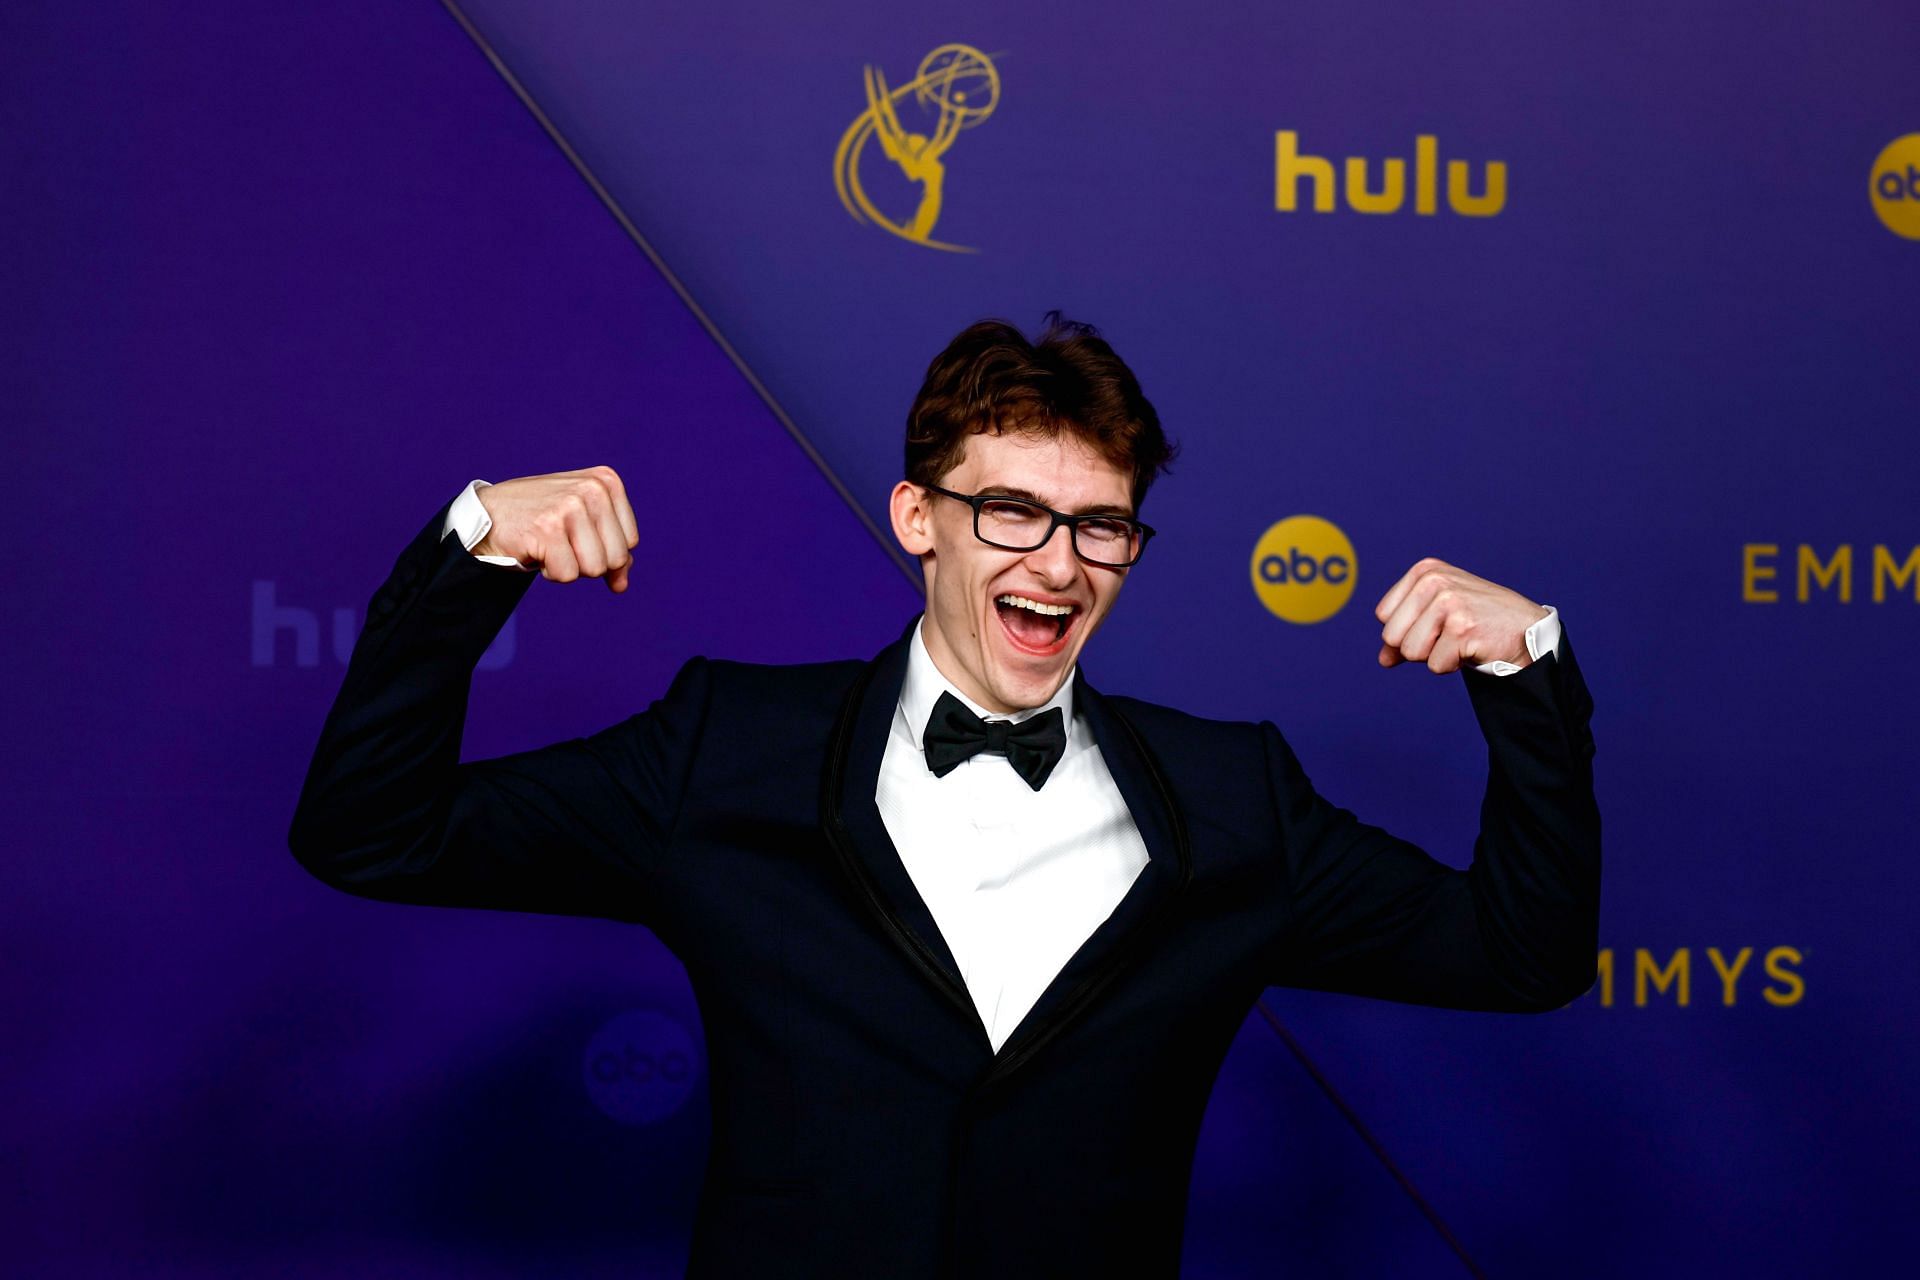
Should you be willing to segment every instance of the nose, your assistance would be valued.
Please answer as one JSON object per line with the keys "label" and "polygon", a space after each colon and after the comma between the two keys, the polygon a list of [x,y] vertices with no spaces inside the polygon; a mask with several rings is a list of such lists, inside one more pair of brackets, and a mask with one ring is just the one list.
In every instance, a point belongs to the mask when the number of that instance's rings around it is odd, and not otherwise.
{"label": "nose", "polygon": [[1052,590],[1064,590],[1079,572],[1079,560],[1073,544],[1072,529],[1062,524],[1054,530],[1047,542],[1026,554],[1027,563]]}

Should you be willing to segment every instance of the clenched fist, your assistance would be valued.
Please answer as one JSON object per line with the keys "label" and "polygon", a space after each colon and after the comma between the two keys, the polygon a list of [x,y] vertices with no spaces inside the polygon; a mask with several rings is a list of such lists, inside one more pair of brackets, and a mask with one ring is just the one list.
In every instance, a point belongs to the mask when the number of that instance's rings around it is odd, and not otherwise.
{"label": "clenched fist", "polygon": [[610,467],[605,466],[513,479],[476,490],[492,524],[486,535],[470,550],[477,555],[500,555],[539,565],[542,577],[564,583],[583,577],[605,577],[611,591],[625,592],[632,548],[638,543],[637,526],[621,480]]}
{"label": "clenched fist", "polygon": [[1389,669],[1403,661],[1424,662],[1436,674],[1450,673],[1464,666],[1502,660],[1524,667],[1532,661],[1525,642],[1526,629],[1549,614],[1547,609],[1511,590],[1461,570],[1437,558],[1427,557],[1414,564],[1379,601],[1374,614],[1384,625],[1378,662]]}

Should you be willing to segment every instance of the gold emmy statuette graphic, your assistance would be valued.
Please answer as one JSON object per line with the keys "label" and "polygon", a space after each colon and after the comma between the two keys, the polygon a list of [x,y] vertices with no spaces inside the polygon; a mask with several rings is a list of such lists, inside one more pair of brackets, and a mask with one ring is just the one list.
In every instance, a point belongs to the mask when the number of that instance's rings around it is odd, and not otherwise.
{"label": "gold emmy statuette graphic", "polygon": [[[878,68],[865,67],[866,110],[852,122],[839,143],[834,160],[835,184],[841,202],[858,223],[872,222],[895,236],[931,248],[959,252],[977,252],[970,247],[933,240],[930,235],[941,211],[945,168],[942,158],[962,130],[975,127],[992,114],[999,100],[1000,82],[996,68],[986,54],[966,44],[951,43],[935,48],[921,60],[914,80],[889,91]],[[909,180],[922,188],[921,200],[910,222],[903,225],[885,216],[874,205],[861,185],[859,166],[866,144],[876,134],[885,154]],[[932,136],[905,130],[895,107],[911,94],[923,114],[938,113]]]}

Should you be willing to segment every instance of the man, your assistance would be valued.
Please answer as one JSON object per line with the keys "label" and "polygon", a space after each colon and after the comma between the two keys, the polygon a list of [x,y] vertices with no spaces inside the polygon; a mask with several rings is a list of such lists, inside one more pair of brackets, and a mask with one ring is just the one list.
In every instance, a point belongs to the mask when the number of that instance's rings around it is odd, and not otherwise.
{"label": "man", "polygon": [[601,577],[622,592],[639,530],[617,475],[602,467],[471,487],[423,527],[378,593],[319,744],[289,836],[294,855],[329,885],[388,901],[604,916],[648,925],[685,962],[707,1029],[714,1127],[689,1268],[697,1276],[1176,1275],[1194,1142],[1220,1060],[1261,990],[1283,984],[1466,1009],[1546,1012],[1584,993],[1595,977],[1600,860],[1587,694],[1554,610],[1434,559],[1413,565],[1380,600],[1381,662],[1461,672],[1491,753],[1481,835],[1470,870],[1454,870],[1320,798],[1274,725],[1211,721],[1093,689],[1076,666],[1151,538],[1139,505],[1172,451],[1134,376],[1095,332],[1053,317],[1037,344],[998,321],[970,326],[933,362],[908,420],[906,475],[891,495],[892,531],[925,571],[926,612],[874,660],[774,667],[693,658],[653,706],[593,736],[483,762],[457,762],[471,669],[533,580]]}

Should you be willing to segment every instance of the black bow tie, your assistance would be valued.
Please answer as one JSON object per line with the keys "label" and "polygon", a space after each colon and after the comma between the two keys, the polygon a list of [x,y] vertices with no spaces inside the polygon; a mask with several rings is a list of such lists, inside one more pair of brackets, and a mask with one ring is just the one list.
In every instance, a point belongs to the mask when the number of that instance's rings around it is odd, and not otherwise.
{"label": "black bow tie", "polygon": [[1067,738],[1062,710],[1057,706],[1019,723],[1003,720],[984,721],[949,692],[941,692],[922,736],[927,765],[935,776],[943,776],[982,750],[1003,753],[1016,772],[1038,792],[1064,753]]}

